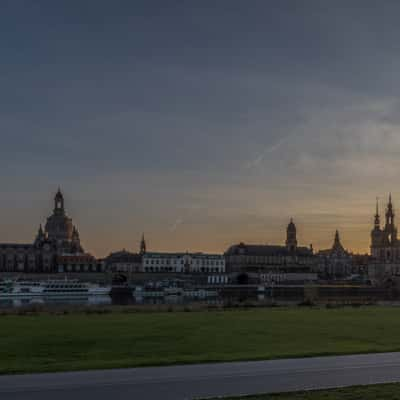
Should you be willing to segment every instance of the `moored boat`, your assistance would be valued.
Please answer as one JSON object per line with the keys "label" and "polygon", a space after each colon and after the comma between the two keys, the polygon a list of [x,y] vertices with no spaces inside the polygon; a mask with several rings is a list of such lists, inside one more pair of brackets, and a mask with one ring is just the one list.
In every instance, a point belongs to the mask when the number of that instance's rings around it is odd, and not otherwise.
{"label": "moored boat", "polygon": [[109,295],[111,291],[111,286],[102,286],[98,284],[82,282],[75,280],[51,280],[47,281],[15,281],[7,285],[3,284],[4,288],[1,290],[2,285],[0,285],[0,298],[21,297],[34,297],[38,296],[43,297],[78,297],[101,296]]}

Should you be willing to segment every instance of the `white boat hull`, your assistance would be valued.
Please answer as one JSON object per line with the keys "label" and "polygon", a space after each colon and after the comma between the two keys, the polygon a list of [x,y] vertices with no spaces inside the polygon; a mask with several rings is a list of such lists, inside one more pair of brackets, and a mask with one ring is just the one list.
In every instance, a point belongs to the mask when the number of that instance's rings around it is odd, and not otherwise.
{"label": "white boat hull", "polygon": [[0,299],[19,298],[34,298],[38,297],[49,298],[85,298],[95,296],[108,296],[111,292],[111,286],[102,286],[86,283],[80,283],[73,281],[50,281],[48,282],[37,282],[30,284],[28,282],[20,283],[16,282],[10,287],[3,291],[0,291]]}

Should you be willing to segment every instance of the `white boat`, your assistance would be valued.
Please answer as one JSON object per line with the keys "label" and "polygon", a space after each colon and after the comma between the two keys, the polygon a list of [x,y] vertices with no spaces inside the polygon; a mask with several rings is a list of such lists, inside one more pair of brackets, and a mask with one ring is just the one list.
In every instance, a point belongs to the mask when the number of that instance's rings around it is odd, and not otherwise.
{"label": "white boat", "polygon": [[97,284],[82,282],[75,280],[51,280],[47,281],[15,281],[11,286],[7,286],[6,290],[0,290],[0,298],[25,297],[66,297],[64,298],[73,297],[78,297],[101,296],[109,295],[111,291],[111,286],[101,286]]}

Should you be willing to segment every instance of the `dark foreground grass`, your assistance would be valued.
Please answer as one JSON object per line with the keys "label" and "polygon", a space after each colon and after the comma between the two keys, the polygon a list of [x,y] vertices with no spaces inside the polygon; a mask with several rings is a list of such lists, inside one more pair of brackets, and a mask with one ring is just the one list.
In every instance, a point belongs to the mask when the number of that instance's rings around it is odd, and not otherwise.
{"label": "dark foreground grass", "polygon": [[359,386],[328,390],[301,392],[280,394],[276,394],[253,396],[229,398],[225,398],[224,400],[340,400],[400,400],[400,384],[381,384],[383,385]]}
{"label": "dark foreground grass", "polygon": [[76,370],[222,361],[267,359],[324,355],[393,351],[400,351],[400,308],[366,307],[367,308],[317,309],[283,308],[217,312],[142,313],[130,314],[118,312],[103,315],[89,314],[13,316],[0,316],[0,373]]}

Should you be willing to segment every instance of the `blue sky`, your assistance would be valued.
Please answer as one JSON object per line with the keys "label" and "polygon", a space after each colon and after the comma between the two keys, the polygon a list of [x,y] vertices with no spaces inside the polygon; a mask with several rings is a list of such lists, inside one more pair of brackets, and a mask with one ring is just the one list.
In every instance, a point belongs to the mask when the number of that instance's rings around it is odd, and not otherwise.
{"label": "blue sky", "polygon": [[390,189],[400,205],[400,190],[397,191],[400,142],[399,128],[400,4],[395,1],[216,1],[31,1],[9,0],[0,4],[0,109],[1,155],[0,241],[31,241],[39,223],[51,212],[53,194],[60,185],[66,195],[68,211],[78,225],[86,248],[99,256],[122,247],[135,249],[144,230],[152,250],[188,250],[221,251],[236,241],[282,243],[287,222],[292,215],[299,228],[300,242],[320,248],[331,245],[335,229],[340,229],[345,246],[355,250],[367,251],[375,197],[380,195],[382,204]]}

